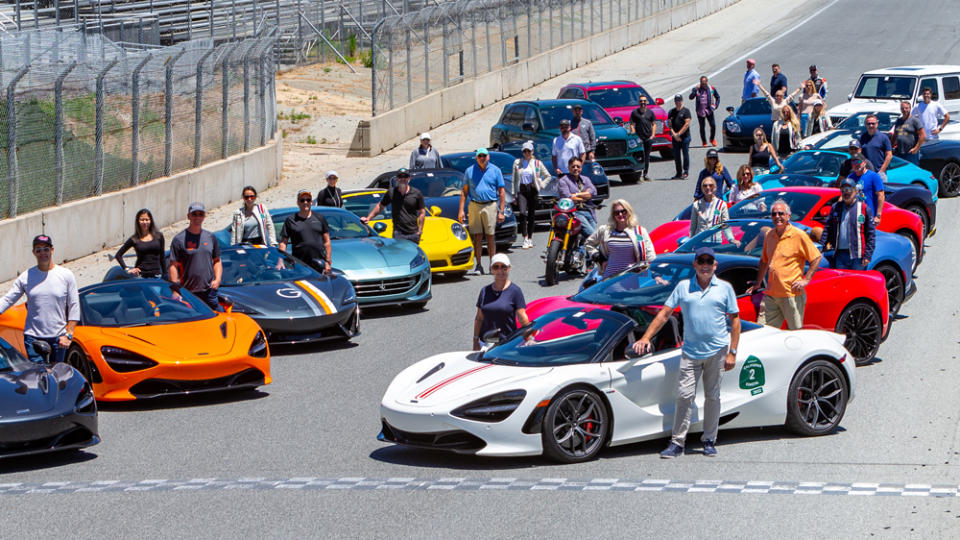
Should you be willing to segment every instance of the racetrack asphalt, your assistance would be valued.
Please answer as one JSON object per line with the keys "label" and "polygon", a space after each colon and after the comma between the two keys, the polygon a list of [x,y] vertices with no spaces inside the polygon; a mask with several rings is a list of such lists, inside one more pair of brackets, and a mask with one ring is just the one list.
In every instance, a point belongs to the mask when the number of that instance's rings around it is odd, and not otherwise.
{"label": "racetrack asphalt", "polygon": [[[658,459],[665,439],[608,449],[594,462],[561,467],[540,458],[488,459],[401,448],[377,442],[379,401],[390,379],[405,366],[428,355],[469,347],[476,295],[491,278],[435,279],[433,299],[422,312],[390,308],[364,310],[360,336],[349,345],[273,348],[273,384],[243,396],[184,398],[163,403],[102,406],[100,422],[103,443],[85,452],[0,463],[0,518],[5,536],[36,534],[177,537],[381,537],[416,536],[463,538],[636,536],[638,532],[685,538],[706,535],[724,538],[956,536],[959,526],[960,394],[955,390],[960,376],[957,292],[951,284],[960,260],[960,199],[940,199],[937,235],[927,241],[927,255],[917,273],[918,292],[903,308],[874,364],[857,369],[857,392],[837,433],[819,438],[798,438],[779,427],[721,432],[715,460],[697,454],[696,436],[689,437],[691,453],[671,462]],[[523,96],[554,97],[561,85],[575,80],[633,78],[669,103],[677,90],[689,91],[699,75],[739,61],[711,78],[725,105],[739,102],[744,53],[757,58],[763,82],[769,81],[769,63],[779,62],[794,89],[814,62],[830,83],[829,106],[841,103],[862,71],[894,65],[953,62],[952,3],[943,0],[903,3],[890,0],[791,3],[795,9],[768,26],[775,10],[757,0],[747,0],[723,12],[524,92]],[[673,217],[690,199],[705,149],[693,148],[690,180],[612,187],[612,198],[628,198],[649,230]],[[512,276],[528,299],[575,292],[578,280],[568,279],[549,289],[542,284],[545,231],[539,231],[535,250],[512,250]],[[496,105],[433,131],[435,140],[447,140],[445,151],[486,145],[486,131],[503,109]],[[745,486],[792,485],[821,486],[821,494],[790,494]],[[592,481],[596,486],[662,484],[651,490],[582,489]],[[673,161],[656,161],[652,175],[660,180],[673,175]],[[111,481],[153,489],[97,492]],[[447,483],[477,480],[477,489],[427,489]],[[734,169],[746,160],[745,154],[722,154],[722,162]],[[560,480],[573,490],[528,489]],[[308,488],[289,488],[312,480],[342,480]],[[689,488],[719,483],[743,487],[727,490]],[[831,497],[824,485],[847,486]],[[244,482],[277,482],[247,489]],[[372,489],[357,487],[361,479],[371,479]],[[406,151],[395,151],[393,161],[403,161]],[[380,488],[394,479],[401,489]]]}

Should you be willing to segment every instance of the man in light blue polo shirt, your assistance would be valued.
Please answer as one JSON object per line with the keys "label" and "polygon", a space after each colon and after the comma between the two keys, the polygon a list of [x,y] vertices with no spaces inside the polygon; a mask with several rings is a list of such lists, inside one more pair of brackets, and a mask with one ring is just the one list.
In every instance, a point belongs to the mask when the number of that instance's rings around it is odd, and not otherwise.
{"label": "man in light blue polo shirt", "polygon": [[720,415],[720,392],[722,372],[734,368],[741,326],[736,298],[731,284],[714,276],[717,266],[714,251],[708,247],[702,247],[695,251],[694,266],[697,278],[680,281],[644,334],[633,346],[635,353],[644,354],[652,349],[650,340],[668,320],[676,307],[680,307],[683,318],[683,344],[679,369],[678,392],[671,442],[661,454],[661,458],[673,458],[682,455],[691,417],[691,407],[695,398],[698,381],[703,375],[705,400],[702,417],[703,425],[703,454],[716,457],[717,451],[715,447]]}
{"label": "man in light blue polo shirt", "polygon": [[[465,172],[466,182],[460,195],[458,219],[462,224],[467,219],[468,228],[473,240],[474,255],[476,263],[475,270],[478,275],[484,273],[481,263],[482,248],[481,235],[486,235],[488,254],[492,264],[492,257],[496,254],[495,237],[495,226],[505,220],[505,183],[500,168],[489,164],[489,151],[485,148],[478,148],[475,155],[476,163],[467,168]],[[468,213],[465,215],[464,202],[469,201]]]}

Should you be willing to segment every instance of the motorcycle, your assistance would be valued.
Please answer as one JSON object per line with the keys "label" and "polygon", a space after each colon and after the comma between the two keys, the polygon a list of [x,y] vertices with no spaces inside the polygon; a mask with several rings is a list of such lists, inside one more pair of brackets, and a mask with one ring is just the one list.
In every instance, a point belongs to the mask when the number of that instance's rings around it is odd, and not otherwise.
{"label": "motorcycle", "polygon": [[577,207],[573,200],[569,198],[561,198],[555,202],[551,218],[551,225],[545,258],[546,266],[545,277],[548,287],[557,284],[561,268],[568,273],[575,273],[582,274],[586,266],[586,260],[580,233],[582,225],[580,220],[575,214]]}

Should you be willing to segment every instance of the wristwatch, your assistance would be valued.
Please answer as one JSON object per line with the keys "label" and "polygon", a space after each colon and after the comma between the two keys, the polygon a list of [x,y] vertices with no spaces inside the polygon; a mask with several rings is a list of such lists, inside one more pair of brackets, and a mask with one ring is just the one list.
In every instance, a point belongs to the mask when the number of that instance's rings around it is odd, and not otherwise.
{"label": "wristwatch", "polygon": [[729,353],[735,355],[735,357],[737,353],[737,349],[735,348],[730,348],[729,351]]}
{"label": "wristwatch", "polygon": [[65,335],[68,339],[72,341],[73,339],[73,334],[72,332],[69,332],[65,333]]}

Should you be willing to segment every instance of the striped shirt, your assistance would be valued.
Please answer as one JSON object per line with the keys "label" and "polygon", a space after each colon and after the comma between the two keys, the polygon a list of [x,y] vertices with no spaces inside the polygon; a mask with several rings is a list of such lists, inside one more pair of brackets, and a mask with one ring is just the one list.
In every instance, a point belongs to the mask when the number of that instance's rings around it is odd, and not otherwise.
{"label": "striped shirt", "polygon": [[636,262],[635,248],[633,242],[626,231],[621,231],[611,228],[609,239],[607,243],[608,260],[603,275],[604,279],[620,272]]}

